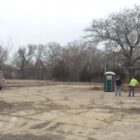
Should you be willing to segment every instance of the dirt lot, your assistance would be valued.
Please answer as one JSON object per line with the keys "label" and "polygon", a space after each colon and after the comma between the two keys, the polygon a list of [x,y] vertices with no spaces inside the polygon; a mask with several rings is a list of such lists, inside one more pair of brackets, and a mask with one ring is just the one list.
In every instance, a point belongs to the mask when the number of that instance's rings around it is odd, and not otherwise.
{"label": "dirt lot", "polygon": [[0,91],[0,140],[140,140],[140,93],[137,92],[135,97],[127,97],[127,93],[123,92],[121,97],[115,97],[113,93],[104,93],[102,89],[102,85],[94,84],[72,83],[58,83],[54,82],[32,81],[18,81],[14,80],[12,81],[7,81],[7,86],[4,90]]}

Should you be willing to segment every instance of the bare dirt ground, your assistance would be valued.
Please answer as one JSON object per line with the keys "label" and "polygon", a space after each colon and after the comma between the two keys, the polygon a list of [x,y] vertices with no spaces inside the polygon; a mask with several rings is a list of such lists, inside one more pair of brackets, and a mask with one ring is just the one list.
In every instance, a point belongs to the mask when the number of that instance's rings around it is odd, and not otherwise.
{"label": "bare dirt ground", "polygon": [[122,96],[118,97],[114,96],[114,93],[104,93],[102,89],[102,85],[97,84],[71,83],[64,83],[36,81],[22,81],[12,80],[7,82],[7,86],[4,90],[0,91],[0,140],[140,140],[140,93],[137,92],[135,97],[127,97],[127,92],[122,92]]}

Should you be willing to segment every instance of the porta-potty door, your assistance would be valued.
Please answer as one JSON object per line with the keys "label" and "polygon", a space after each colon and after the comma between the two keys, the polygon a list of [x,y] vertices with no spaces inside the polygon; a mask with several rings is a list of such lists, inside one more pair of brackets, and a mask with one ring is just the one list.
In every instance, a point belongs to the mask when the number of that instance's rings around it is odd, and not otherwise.
{"label": "porta-potty door", "polygon": [[112,90],[112,80],[107,80],[107,92],[111,92]]}
{"label": "porta-potty door", "polygon": [[106,81],[107,79],[106,83],[107,85],[106,84],[107,88],[107,92],[112,92],[112,76],[111,75],[107,75],[107,77]]}

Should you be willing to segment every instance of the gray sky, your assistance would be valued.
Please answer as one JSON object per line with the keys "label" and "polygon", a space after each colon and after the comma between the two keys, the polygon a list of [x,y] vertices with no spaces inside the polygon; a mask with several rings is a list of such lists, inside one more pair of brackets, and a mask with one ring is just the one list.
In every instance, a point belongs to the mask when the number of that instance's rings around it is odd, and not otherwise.
{"label": "gray sky", "polygon": [[113,12],[119,11],[126,7],[131,7],[135,4],[140,4],[140,0],[0,0],[0,44],[6,45],[10,42],[13,46],[13,48],[18,48],[19,46],[23,46],[29,44],[45,44],[49,42],[53,42],[54,41],[59,43],[64,46],[66,43],[71,41],[80,39],[84,34],[83,30],[91,25],[92,20],[98,18],[104,18],[109,14]]}

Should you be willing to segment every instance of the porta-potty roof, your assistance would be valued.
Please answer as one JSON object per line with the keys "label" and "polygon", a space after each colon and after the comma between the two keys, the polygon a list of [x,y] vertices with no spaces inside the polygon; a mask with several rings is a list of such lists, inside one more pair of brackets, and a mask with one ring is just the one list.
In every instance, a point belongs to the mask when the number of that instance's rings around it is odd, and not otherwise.
{"label": "porta-potty roof", "polygon": [[113,72],[109,71],[104,73],[105,75],[112,74],[110,75],[115,75],[115,73]]}

